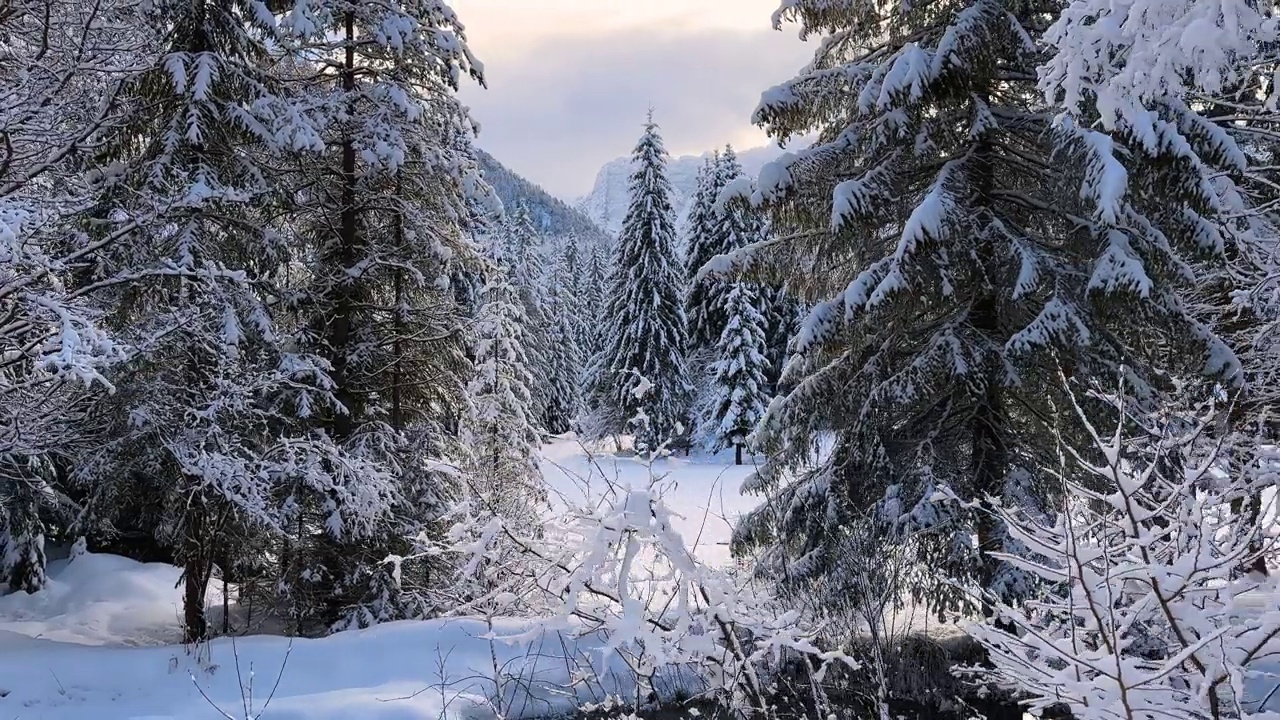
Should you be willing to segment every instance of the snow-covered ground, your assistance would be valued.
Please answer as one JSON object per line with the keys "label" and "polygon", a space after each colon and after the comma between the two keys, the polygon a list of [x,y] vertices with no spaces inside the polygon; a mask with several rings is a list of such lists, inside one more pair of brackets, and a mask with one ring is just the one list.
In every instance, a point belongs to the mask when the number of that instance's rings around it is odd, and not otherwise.
{"label": "snow-covered ground", "polygon": [[712,456],[698,453],[688,457],[679,454],[648,463],[645,458],[618,456],[605,452],[596,453],[584,448],[578,441],[569,436],[555,439],[543,449],[542,470],[553,495],[553,505],[562,506],[566,502],[576,504],[595,501],[612,486],[619,489],[647,487],[650,482],[656,482],[667,505],[682,515],[675,527],[704,564],[723,565],[731,562],[729,544],[733,524],[738,517],[755,507],[760,499],[740,493],[742,484],[755,469],[749,456],[741,466],[734,465],[733,452],[725,452]]}
{"label": "snow-covered ground", "polygon": [[[481,620],[463,619],[398,623],[308,641],[269,636],[217,640],[193,652],[179,644],[181,593],[178,568],[161,564],[143,564],[115,556],[88,554],[49,564],[49,588],[39,593],[0,596],[0,720],[323,720],[454,720],[544,717],[628,688],[625,672],[603,662],[597,637],[580,638],[565,630],[526,620],[502,620],[491,628]],[[655,478],[664,486],[667,504],[683,514],[677,529],[707,563],[728,563],[731,521],[756,503],[738,492],[753,467],[732,465],[732,455],[672,457],[649,464],[638,458],[589,453],[568,437],[545,447],[544,473],[561,503],[577,503],[599,497],[610,487],[645,487]],[[588,658],[601,677],[570,694],[562,689],[583,676],[581,658]],[[1248,681],[1248,695],[1259,700],[1274,688],[1275,678],[1259,677]],[[1258,598],[1258,613],[1275,609],[1275,598]],[[222,600],[211,590],[210,606]],[[1267,709],[1279,710],[1277,696]],[[252,700],[244,702],[250,680]]]}
{"label": "snow-covered ground", "polygon": [[[544,717],[630,688],[624,671],[598,651],[602,643],[530,621],[462,619],[397,623],[310,640],[265,636],[217,640],[193,651],[179,644],[179,569],[165,564],[144,564],[111,555],[87,554],[49,564],[49,589],[33,595],[15,594],[0,597],[0,718],[7,720],[200,720],[222,718],[280,720],[394,720]],[[586,662],[601,670],[599,679],[578,687],[575,697],[565,695],[574,673]],[[498,693],[494,677],[502,677],[503,693]]]}
{"label": "snow-covered ground", "polygon": [[[180,644],[181,591],[179,569],[165,564],[144,564],[116,556],[90,554],[50,563],[48,588],[34,595],[13,594],[0,597],[0,720],[196,720],[256,717],[270,696],[263,720],[445,720],[494,717],[495,675],[501,674],[508,689],[501,715],[508,718],[544,716],[576,706],[578,700],[599,701],[605,691],[626,690],[624,675],[607,666],[600,682],[582,686],[577,697],[566,697],[563,691],[578,663],[565,660],[566,648],[599,662],[595,638],[572,638],[541,624],[507,619],[492,631],[478,619],[396,623],[315,640],[295,640],[266,636],[214,641],[193,654]],[[684,514],[678,528],[707,562],[728,562],[729,521],[753,505],[737,492],[752,468],[732,466],[732,456],[667,458],[648,466],[639,458],[591,457],[573,439],[558,439],[545,448],[544,473],[560,502],[579,502],[599,497],[610,485],[640,487],[659,477],[671,505]],[[253,673],[253,705],[244,710],[242,687]],[[211,590],[209,604],[217,607],[222,598]]]}

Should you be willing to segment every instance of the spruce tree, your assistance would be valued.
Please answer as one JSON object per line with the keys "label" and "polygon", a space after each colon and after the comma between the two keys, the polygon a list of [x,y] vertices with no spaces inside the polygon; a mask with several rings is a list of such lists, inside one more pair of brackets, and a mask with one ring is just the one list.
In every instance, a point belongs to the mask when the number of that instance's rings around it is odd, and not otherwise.
{"label": "spruce tree", "polygon": [[686,331],[681,288],[682,274],[676,254],[670,183],[665,174],[667,155],[656,124],[650,118],[633,153],[634,171],[630,178],[630,204],[615,251],[605,318],[603,349],[592,365],[593,404],[604,414],[607,432],[633,431],[637,449],[651,451],[685,433],[688,423],[687,408],[690,392],[685,362]]}
{"label": "spruce tree", "polygon": [[587,285],[587,265],[582,258],[583,254],[579,237],[572,233],[559,239],[559,250],[555,259],[553,282],[553,294],[557,294],[564,300],[566,308],[572,313],[575,326],[580,325],[583,319],[581,314],[586,301]]}
{"label": "spruce tree", "polygon": [[718,275],[700,272],[716,256],[728,253],[763,240],[765,224],[762,211],[748,203],[723,203],[720,197],[728,185],[743,176],[743,170],[732,147],[727,145],[723,151],[716,154],[707,175],[700,179],[699,191],[692,217],[698,220],[700,228],[691,227],[690,246],[687,271],[689,286],[686,306],[690,324],[690,343],[694,352],[709,350],[715,346],[728,319],[728,312],[725,306],[730,281]]}
{"label": "spruce tree", "polygon": [[723,306],[729,316],[715,349],[715,361],[712,366],[714,400],[707,422],[714,441],[713,450],[734,448],[736,464],[742,465],[742,452],[750,435],[763,415],[768,402],[766,383],[768,365],[766,337],[766,321],[757,308],[758,296],[755,288],[745,281],[731,283]]}
{"label": "spruce tree", "polygon": [[[1171,0],[1153,13],[1139,6],[1114,7],[1094,0],[1080,0],[1061,13],[1045,32],[1044,41],[1052,52],[1041,70],[1040,88],[1078,122],[1096,125],[1146,147],[1162,142],[1168,116],[1189,112],[1188,104],[1218,127],[1200,129],[1210,141],[1221,132],[1232,171],[1213,178],[1224,221],[1206,228],[1206,241],[1221,245],[1226,264],[1200,268],[1195,310],[1225,336],[1241,356],[1246,382],[1232,394],[1232,427],[1246,427],[1232,440],[1239,447],[1227,456],[1240,472],[1259,461],[1265,464],[1266,445],[1257,443],[1255,426],[1266,428],[1272,439],[1280,435],[1280,420],[1274,410],[1280,391],[1280,297],[1276,292],[1276,244],[1278,220],[1275,210],[1278,148],[1274,125],[1280,89],[1274,78],[1279,58],[1274,8],[1250,2],[1233,2],[1226,6],[1203,0]],[[1257,496],[1237,502],[1234,509],[1260,513],[1267,501]],[[1265,562],[1255,561],[1254,570],[1266,572]]]}
{"label": "spruce tree", "polygon": [[714,281],[698,282],[698,272],[709,260],[726,251],[719,245],[719,237],[716,232],[718,218],[715,207],[719,193],[723,188],[723,177],[720,171],[720,156],[718,151],[705,161],[697,176],[697,185],[688,220],[686,243],[686,289],[685,310],[688,321],[689,349],[692,356],[708,352],[714,347],[724,326],[724,314],[719,304],[718,292],[723,289]]}
{"label": "spruce tree", "polygon": [[[1160,108],[1159,143],[1095,131],[1085,122],[1055,121],[1036,86],[1037,27],[1059,9],[1054,3],[967,0],[928,5],[798,0],[779,15],[826,39],[803,75],[766,94],[755,118],[779,141],[816,130],[818,142],[767,167],[752,200],[770,205],[780,242],[739,255],[737,261],[771,263],[820,301],[802,326],[783,383],[784,397],[772,405],[757,436],[771,457],[747,488],[772,493],[775,507],[752,514],[737,528],[739,545],[765,541],[805,561],[789,569],[795,581],[827,580],[838,591],[842,527],[871,510],[887,533],[929,530],[918,545],[931,566],[1009,597],[1023,590],[1021,574],[981,553],[1016,549],[988,513],[934,501],[944,485],[966,500],[995,497],[1033,507],[1052,501],[1053,486],[1037,470],[1050,462],[1055,407],[1065,406],[1064,387],[1112,381],[1122,369],[1152,402],[1176,380],[1211,376],[1234,383],[1238,366],[1231,351],[1185,308],[1185,292],[1196,281],[1191,259],[1214,260],[1213,199],[1207,179],[1215,167],[1232,167],[1229,143],[1186,106]],[[809,464],[818,435],[834,435],[834,451],[793,482],[788,474]],[[777,506],[787,522],[772,525]]]}
{"label": "spruce tree", "polygon": [[323,463],[289,488],[287,524],[294,531],[281,553],[286,570],[282,586],[294,603],[296,617],[307,627],[345,627],[429,612],[416,588],[441,575],[424,565],[393,567],[384,558],[411,553],[406,538],[441,530],[434,524],[459,491],[451,475],[439,470],[452,442],[442,429],[465,408],[465,386],[471,374],[462,312],[447,281],[455,269],[475,263],[477,255],[459,227],[468,217],[468,190],[476,186],[477,170],[467,152],[472,124],[453,94],[462,76],[481,77],[455,13],[443,0],[421,0],[392,4],[371,1],[299,0],[280,22],[302,107],[318,117],[313,143],[297,162],[295,208],[287,227],[300,267],[287,297],[299,320],[298,345],[326,359],[338,408],[314,413],[313,428],[333,440],[355,463]]}
{"label": "spruce tree", "polygon": [[766,379],[767,396],[772,397],[777,393],[781,376],[787,360],[789,343],[799,330],[804,313],[802,305],[793,295],[784,283],[773,283],[765,281],[758,283],[759,304],[765,323],[766,350],[765,355],[767,360]]}
{"label": "spruce tree", "polygon": [[[690,237],[691,249],[689,258],[687,308],[690,319],[690,365],[694,373],[692,379],[695,389],[694,413],[699,417],[701,439],[716,447],[726,446],[719,425],[722,409],[721,395],[723,389],[714,375],[714,367],[725,357],[720,355],[722,335],[738,311],[728,305],[739,279],[702,271],[716,258],[765,240],[766,223],[761,209],[739,199],[722,200],[721,196],[729,184],[745,180],[741,167],[731,146],[726,146],[723,151],[715,154],[712,165],[706,169],[695,202],[703,204],[704,208],[694,207],[693,215],[699,226],[698,235]],[[751,293],[757,314],[765,318],[765,333],[771,329],[767,314],[773,294],[768,285],[756,281],[764,278],[752,278],[754,285]],[[763,393],[776,384],[776,377],[766,366],[766,382],[760,387]],[[771,337],[766,334],[764,351],[768,349]],[[777,332],[786,332],[779,322]]]}
{"label": "spruce tree", "polygon": [[508,217],[504,227],[506,246],[503,260],[510,283],[516,292],[526,318],[524,347],[528,357],[534,413],[537,422],[545,424],[548,418],[550,399],[548,389],[551,378],[554,349],[551,344],[550,331],[554,318],[549,315],[547,284],[547,270],[544,253],[544,238],[537,226],[527,205],[522,200]]}
{"label": "spruce tree", "polygon": [[579,342],[582,307],[579,287],[581,279],[577,271],[576,238],[570,237],[563,240],[564,250],[553,266],[550,282],[547,313],[550,317],[548,340],[550,359],[548,370],[547,407],[544,413],[544,428],[555,435],[569,431],[582,408],[581,380],[583,361]]}
{"label": "spruce tree", "polygon": [[591,362],[602,350],[606,330],[600,319],[608,303],[608,294],[611,277],[611,260],[609,250],[600,244],[594,244],[591,248],[587,260],[582,296],[583,322],[580,323],[580,346],[586,359]]}
{"label": "spruce tree", "polygon": [[473,330],[474,338],[475,373],[467,388],[469,411],[462,428],[462,439],[470,456],[469,472],[484,509],[505,522],[529,531],[537,521],[536,504],[546,499],[537,460],[540,436],[533,413],[528,362],[521,341],[526,321],[517,291],[508,282],[498,253],[494,251],[490,270]]}
{"label": "spruce tree", "polygon": [[111,228],[111,216],[133,218],[133,227],[120,241],[93,253],[94,268],[80,280],[106,288],[97,295],[112,328],[135,352],[108,375],[116,392],[94,399],[88,415],[101,430],[92,449],[75,460],[76,479],[94,497],[93,516],[126,531],[152,534],[183,566],[185,639],[192,643],[206,638],[205,594],[215,563],[224,560],[236,535],[280,532],[276,482],[287,470],[274,462],[287,441],[293,453],[312,455],[297,406],[284,398],[301,390],[328,399],[323,360],[287,350],[264,297],[274,294],[273,277],[288,259],[269,221],[281,208],[283,179],[271,154],[291,142],[295,127],[278,78],[268,76],[270,27],[249,2],[159,0],[146,5],[141,21],[164,44],[150,58],[150,65],[123,85],[120,98],[133,109],[128,124],[105,136],[95,160],[98,202],[89,212],[89,228]]}

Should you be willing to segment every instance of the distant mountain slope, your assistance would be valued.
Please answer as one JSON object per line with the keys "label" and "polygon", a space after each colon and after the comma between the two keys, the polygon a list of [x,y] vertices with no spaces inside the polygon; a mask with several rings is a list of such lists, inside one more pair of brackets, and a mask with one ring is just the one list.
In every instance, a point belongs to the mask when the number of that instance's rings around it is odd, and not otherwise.
{"label": "distant mountain slope", "polygon": [[597,242],[608,242],[608,237],[601,228],[581,211],[550,195],[539,186],[509,169],[491,155],[477,148],[477,155],[483,177],[493,188],[505,207],[511,211],[521,200],[528,206],[532,217],[546,235],[553,236],[576,235],[584,241]]}
{"label": "distant mountain slope", "polygon": [[[621,229],[629,199],[629,177],[631,170],[630,157],[621,157],[607,163],[598,173],[591,193],[578,201],[578,208],[597,225],[614,237]],[[696,190],[696,176],[705,159],[712,153],[708,152],[698,156],[684,156],[672,158],[668,166],[668,173],[674,191],[672,201],[679,230],[683,230],[690,203]],[[772,145],[737,152],[745,173],[755,177],[766,163],[778,157],[783,151]]]}

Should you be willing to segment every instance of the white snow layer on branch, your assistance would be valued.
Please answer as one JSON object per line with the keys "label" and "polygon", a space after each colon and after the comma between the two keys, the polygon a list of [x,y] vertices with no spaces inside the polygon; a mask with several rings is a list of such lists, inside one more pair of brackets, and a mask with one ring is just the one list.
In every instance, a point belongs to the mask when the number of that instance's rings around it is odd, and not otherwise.
{"label": "white snow layer on branch", "polygon": [[[1154,119],[1147,106],[1166,97],[1180,97],[1193,90],[1213,94],[1245,82],[1253,60],[1260,56],[1260,44],[1277,39],[1277,22],[1268,6],[1243,0],[1074,0],[1060,15],[1043,39],[1057,51],[1041,69],[1041,88],[1050,102],[1061,100],[1070,113],[1087,113],[1096,107],[1106,129],[1113,129],[1119,121],[1135,127],[1150,126]],[[1274,89],[1267,104],[1274,108]]]}

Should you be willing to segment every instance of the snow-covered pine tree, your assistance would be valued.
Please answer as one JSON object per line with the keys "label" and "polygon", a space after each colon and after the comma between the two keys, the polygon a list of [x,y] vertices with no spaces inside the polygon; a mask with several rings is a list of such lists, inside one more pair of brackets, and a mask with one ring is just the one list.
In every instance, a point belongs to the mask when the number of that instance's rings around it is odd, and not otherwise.
{"label": "snow-covered pine tree", "polygon": [[533,400],[534,416],[537,422],[546,424],[550,400],[548,389],[552,372],[553,354],[550,337],[550,329],[554,319],[549,315],[547,282],[548,276],[544,253],[544,238],[526,204],[521,201],[508,217],[504,229],[507,246],[504,255],[505,270],[511,285],[516,291],[526,319],[525,324],[524,345],[528,360],[528,368],[533,380],[530,389]]}
{"label": "snow-covered pine tree", "polygon": [[[732,146],[726,146],[723,151],[717,153],[708,174],[702,178],[694,202],[706,205],[695,205],[691,218],[687,274],[690,285],[687,292],[686,311],[689,317],[691,350],[695,352],[709,350],[715,346],[729,317],[725,306],[730,281],[716,274],[699,273],[706,263],[716,257],[763,240],[765,223],[762,210],[747,203],[722,203],[719,198],[727,186],[743,177],[743,169]],[[696,219],[701,227],[694,228],[691,222]]]}
{"label": "snow-covered pine tree", "polygon": [[[487,247],[493,238],[501,234],[505,208],[493,188],[476,187],[467,193],[467,211],[462,226],[476,248]],[[464,315],[474,318],[480,302],[479,296],[484,286],[485,267],[481,265],[453,264],[450,268],[451,274],[450,283],[454,290],[455,299]],[[474,146],[469,136],[460,136],[456,142],[456,149],[468,164],[474,164],[479,168],[479,149]]]}
{"label": "snow-covered pine tree", "polygon": [[781,376],[787,360],[789,343],[799,330],[805,313],[801,304],[784,283],[774,283],[767,281],[757,281],[760,311],[764,318],[766,343],[765,355],[767,360],[766,380],[767,396],[771,398],[777,393]]}
{"label": "snow-covered pine tree", "polygon": [[467,388],[470,409],[462,427],[462,442],[468,448],[469,472],[474,490],[486,516],[494,517],[525,534],[533,531],[539,518],[538,507],[547,499],[537,461],[540,437],[529,388],[532,379],[527,366],[528,361],[521,342],[526,322],[518,291],[507,280],[499,252],[490,252],[493,260],[473,330],[474,339],[475,373]]}
{"label": "snow-covered pine tree", "polygon": [[287,504],[293,536],[281,553],[286,567],[284,587],[293,600],[299,621],[312,630],[422,615],[427,610],[410,589],[430,580],[427,569],[383,563],[389,555],[407,555],[407,535],[423,531],[443,512],[456,492],[454,479],[439,466],[448,441],[439,427],[465,408],[465,386],[471,374],[461,313],[448,282],[452,265],[474,262],[477,255],[459,227],[468,220],[468,191],[482,186],[472,160],[465,151],[473,125],[453,94],[464,75],[481,78],[457,16],[444,0],[413,0],[392,4],[371,1],[295,0],[283,12],[280,31],[302,107],[318,118],[311,154],[299,158],[294,212],[287,222],[299,263],[287,298],[300,320],[298,344],[329,362],[333,393],[341,409],[315,413],[314,428],[369,467],[357,475],[318,464],[291,486]]}
{"label": "snow-covered pine tree", "polygon": [[279,533],[275,483],[283,470],[271,461],[287,439],[296,454],[311,442],[302,432],[298,408],[280,401],[310,380],[317,399],[326,396],[322,361],[285,350],[264,298],[272,294],[268,280],[287,260],[286,250],[270,227],[270,212],[281,210],[280,173],[267,156],[299,130],[277,80],[267,75],[272,20],[250,2],[156,0],[146,6],[142,25],[163,42],[147,60],[150,64],[123,86],[121,101],[134,108],[128,124],[106,136],[95,157],[99,200],[89,217],[107,234],[115,229],[111,218],[128,217],[133,227],[120,241],[92,253],[93,269],[81,276],[86,288],[100,287],[96,295],[117,335],[135,351],[108,375],[117,391],[93,401],[89,418],[101,430],[93,449],[76,459],[76,478],[93,498],[92,515],[123,530],[153,533],[183,566],[185,639],[192,643],[206,638],[205,594],[215,563],[225,561],[238,533]]}
{"label": "snow-covered pine tree", "polygon": [[757,308],[758,298],[756,290],[749,282],[741,280],[730,284],[723,306],[728,318],[715,349],[715,360],[712,367],[712,385],[713,399],[710,416],[703,420],[709,426],[705,433],[714,439],[713,450],[733,448],[735,452],[735,463],[741,466],[748,437],[763,416],[768,403],[766,380],[768,366],[765,319]]}
{"label": "snow-covered pine tree", "polygon": [[[1051,53],[1041,76],[1040,89],[1083,123],[1093,123],[1147,146],[1160,141],[1161,121],[1190,104],[1239,144],[1235,177],[1216,177],[1213,183],[1225,221],[1216,226],[1226,263],[1200,269],[1195,310],[1228,337],[1243,361],[1246,384],[1234,395],[1233,427],[1249,422],[1268,429],[1273,437],[1280,435],[1280,423],[1273,409],[1280,395],[1280,273],[1277,269],[1280,217],[1274,209],[1279,151],[1276,104],[1280,96],[1274,73],[1280,65],[1280,35],[1274,8],[1239,1],[1170,0],[1152,8],[1114,7],[1095,0],[1073,0],[1044,34]],[[1258,455],[1256,434],[1251,427],[1239,435],[1240,447],[1231,456],[1243,466]],[[1257,510],[1263,501],[1257,497],[1250,505]]]}
{"label": "snow-covered pine tree", "polygon": [[715,204],[725,181],[720,169],[720,155],[718,149],[700,168],[697,178],[697,186],[688,218],[685,243],[686,251],[686,287],[685,310],[688,324],[689,350],[692,357],[708,354],[718,341],[725,324],[725,318],[718,292],[723,290],[716,281],[697,282],[698,271],[710,260],[728,250],[719,246]]}
{"label": "snow-covered pine tree", "polygon": [[566,307],[574,314],[575,327],[581,323],[586,290],[586,264],[583,260],[582,241],[576,233],[570,233],[558,239],[558,249],[555,259],[555,273],[552,278],[554,288],[566,303]]}
{"label": "snow-covered pine tree", "polygon": [[[783,380],[785,396],[772,404],[756,438],[770,459],[746,488],[769,493],[787,523],[774,525],[775,511],[754,512],[737,528],[739,546],[762,541],[775,550],[771,558],[804,558],[787,569],[801,583],[821,578],[839,555],[841,519],[874,505],[888,530],[938,528],[922,546],[932,566],[1006,596],[1022,591],[1022,575],[979,554],[1006,547],[1004,530],[984,513],[955,514],[931,501],[939,483],[954,487],[964,498],[1004,497],[1035,505],[1055,492],[1036,472],[1046,464],[1047,423],[1069,383],[1114,376],[1123,360],[1138,392],[1154,399],[1174,378],[1238,380],[1237,359],[1212,330],[1188,313],[1183,298],[1196,276],[1188,257],[1211,258],[1218,252],[1209,177],[1217,168],[1238,169],[1240,158],[1229,139],[1185,106],[1161,108],[1151,139],[1105,134],[1066,118],[1055,121],[1035,83],[1041,48],[1034,40],[1040,18],[1057,13],[1054,3],[970,0],[920,5],[859,0],[799,0],[787,4],[776,20],[800,22],[804,36],[824,35],[813,62],[798,78],[765,93],[755,117],[778,140],[817,131],[819,141],[766,167],[752,201],[772,206],[776,240],[738,252],[730,265],[770,261],[820,301],[805,322]],[[792,482],[790,472],[810,463],[815,440],[825,433],[837,439],[832,452]]]}
{"label": "snow-covered pine tree", "polygon": [[[766,223],[763,210],[747,202],[722,202],[723,191],[730,185],[741,186],[750,180],[744,175],[743,169],[732,146],[727,145],[718,157],[716,168],[716,178],[712,185],[715,191],[709,220],[714,238],[710,249],[717,250],[717,254],[724,254],[764,240]],[[716,276],[704,276],[704,282],[715,282]]]}
{"label": "snow-covered pine tree", "polygon": [[682,271],[676,253],[670,182],[665,174],[667,155],[657,126],[650,117],[633,152],[634,170],[630,180],[630,205],[614,253],[613,268],[604,320],[603,348],[592,364],[592,401],[603,417],[606,432],[634,432],[637,448],[652,451],[687,432],[690,389],[685,362],[686,326],[682,300]]}
{"label": "snow-covered pine tree", "polygon": [[582,407],[581,379],[583,368],[582,352],[579,343],[582,319],[581,278],[578,267],[577,241],[575,237],[562,238],[563,248],[552,268],[547,313],[550,317],[548,336],[550,356],[548,384],[545,390],[548,396],[547,408],[544,414],[544,427],[549,433],[560,434],[570,430]]}
{"label": "snow-covered pine tree", "polygon": [[582,295],[583,299],[583,321],[580,325],[580,346],[588,363],[602,351],[605,334],[605,328],[600,318],[607,305],[612,263],[608,249],[601,244],[592,244],[586,259],[586,264]]}

